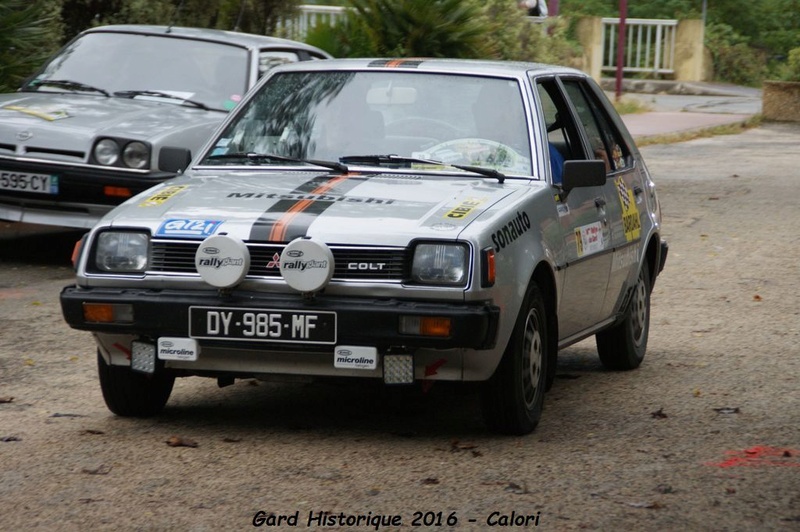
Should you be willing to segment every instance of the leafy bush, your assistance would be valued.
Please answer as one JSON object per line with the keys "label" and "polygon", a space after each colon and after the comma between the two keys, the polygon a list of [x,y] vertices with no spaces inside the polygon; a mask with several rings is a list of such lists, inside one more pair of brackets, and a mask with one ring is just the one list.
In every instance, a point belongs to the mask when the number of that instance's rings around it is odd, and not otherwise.
{"label": "leafy bush", "polygon": [[43,63],[57,46],[57,41],[60,36],[60,28],[55,17],[47,12],[53,13],[52,7],[44,2],[32,3],[27,0],[0,0],[0,93],[16,90],[24,79]]}
{"label": "leafy bush", "polygon": [[777,70],[777,78],[784,81],[791,81],[800,82],[800,47],[789,50],[788,58],[785,64],[780,65]]}
{"label": "leafy bush", "polygon": [[747,38],[739,35],[731,26],[724,24],[710,24],[706,30],[706,44],[712,56],[715,78],[721,81],[745,85],[758,85],[763,79],[767,70],[766,54],[762,51],[751,47]]}
{"label": "leafy bush", "polygon": [[566,38],[567,23],[552,19],[542,24],[533,24],[514,0],[349,0],[351,11],[334,24],[317,26],[309,32],[306,41],[327,51],[336,57],[370,57],[383,56],[406,57],[442,57],[536,61],[552,63],[570,63],[577,54],[575,45]]}

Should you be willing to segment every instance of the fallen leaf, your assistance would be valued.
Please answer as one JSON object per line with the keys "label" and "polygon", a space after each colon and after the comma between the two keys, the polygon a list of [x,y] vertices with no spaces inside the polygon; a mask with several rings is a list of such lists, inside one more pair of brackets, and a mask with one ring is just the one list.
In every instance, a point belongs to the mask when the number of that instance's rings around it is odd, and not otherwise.
{"label": "fallen leaf", "polygon": [[664,506],[656,501],[651,502],[630,502],[626,505],[636,508],[655,509],[660,509],[664,507]]}
{"label": "fallen leaf", "polygon": [[651,416],[654,418],[660,419],[664,419],[668,417],[668,415],[667,414],[663,412],[663,407],[654,412],[651,412]]}
{"label": "fallen leaf", "polygon": [[697,389],[695,389],[693,393],[694,397],[700,397],[702,393],[701,390]]}
{"label": "fallen leaf", "polygon": [[54,418],[65,417],[87,417],[84,415],[69,413],[53,413],[50,417]]}
{"label": "fallen leaf", "polygon": [[111,471],[112,467],[110,466],[106,466],[104,463],[95,468],[83,468],[82,473],[93,475],[107,475]]}
{"label": "fallen leaf", "polygon": [[92,429],[86,429],[82,431],[82,434],[95,435],[100,435],[104,434],[104,432],[100,430]]}
{"label": "fallen leaf", "polygon": [[168,446],[175,447],[189,447],[194,448],[198,447],[198,443],[195,441],[190,439],[177,436],[171,436],[166,442]]}
{"label": "fallen leaf", "polygon": [[511,482],[504,488],[504,492],[505,491],[517,494],[525,494],[529,492],[526,485],[521,486],[515,483]]}
{"label": "fallen leaf", "polygon": [[753,300],[757,302],[759,302],[763,300],[763,299],[760,295],[756,294],[753,296]]}
{"label": "fallen leaf", "polygon": [[21,438],[20,438],[16,436],[7,436],[3,437],[0,437],[0,442],[12,442],[21,441]]}
{"label": "fallen leaf", "polygon": [[737,489],[728,487],[727,489],[726,487],[726,493],[729,494],[735,494]]}
{"label": "fallen leaf", "polygon": [[14,397],[10,396],[2,396],[4,397],[0,397],[0,404],[9,403],[13,402]]}
{"label": "fallen leaf", "polygon": [[438,485],[440,482],[437,478],[429,477],[425,479],[422,482],[423,485]]}
{"label": "fallen leaf", "polygon": [[230,443],[238,443],[242,441],[242,438],[229,437],[225,437],[224,439],[223,437],[223,442]]}
{"label": "fallen leaf", "polygon": [[736,414],[740,413],[740,408],[738,407],[721,407],[717,408],[712,409],[721,414]]}
{"label": "fallen leaf", "polygon": [[451,445],[450,452],[459,452],[463,450],[471,450],[477,448],[477,444],[466,443],[462,443],[457,440],[451,441]]}
{"label": "fallen leaf", "polygon": [[34,360],[29,358],[28,358],[24,360],[24,364],[27,366],[34,366],[35,364]]}

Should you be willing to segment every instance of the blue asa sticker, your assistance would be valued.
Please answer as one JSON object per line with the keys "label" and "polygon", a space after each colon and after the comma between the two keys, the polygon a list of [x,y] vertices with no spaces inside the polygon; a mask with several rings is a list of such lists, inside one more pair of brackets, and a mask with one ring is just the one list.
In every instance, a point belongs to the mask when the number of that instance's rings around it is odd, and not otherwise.
{"label": "blue asa sticker", "polygon": [[162,223],[156,232],[156,236],[169,237],[204,238],[215,233],[215,232],[224,221],[210,220],[188,219],[168,219]]}

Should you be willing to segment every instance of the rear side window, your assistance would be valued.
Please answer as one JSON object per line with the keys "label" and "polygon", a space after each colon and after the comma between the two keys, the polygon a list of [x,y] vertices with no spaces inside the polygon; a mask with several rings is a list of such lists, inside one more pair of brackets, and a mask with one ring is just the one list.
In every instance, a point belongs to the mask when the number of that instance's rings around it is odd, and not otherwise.
{"label": "rear side window", "polygon": [[574,107],[586,133],[592,154],[595,158],[604,160],[608,172],[616,171],[627,167],[631,160],[629,150],[614,127],[600,104],[584,83],[577,80],[562,80],[566,92]]}
{"label": "rear side window", "polygon": [[261,77],[268,71],[277,66],[289,63],[299,62],[300,58],[297,52],[286,50],[260,50],[259,55],[258,76]]}

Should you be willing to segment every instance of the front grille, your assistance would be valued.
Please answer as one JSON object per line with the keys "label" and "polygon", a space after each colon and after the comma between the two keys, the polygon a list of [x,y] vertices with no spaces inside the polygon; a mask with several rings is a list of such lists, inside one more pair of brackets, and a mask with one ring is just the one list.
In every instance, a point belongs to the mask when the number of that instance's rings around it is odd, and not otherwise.
{"label": "front grille", "polygon": [[[411,256],[406,248],[396,248],[357,246],[333,246],[329,246],[334,256],[335,267],[332,279],[343,280],[386,281],[400,282],[409,278]],[[200,243],[159,240],[152,240],[149,273],[160,274],[196,274],[194,258]],[[275,278],[280,277],[278,261],[284,245],[247,243],[251,258],[251,263],[247,277],[256,278]]]}

